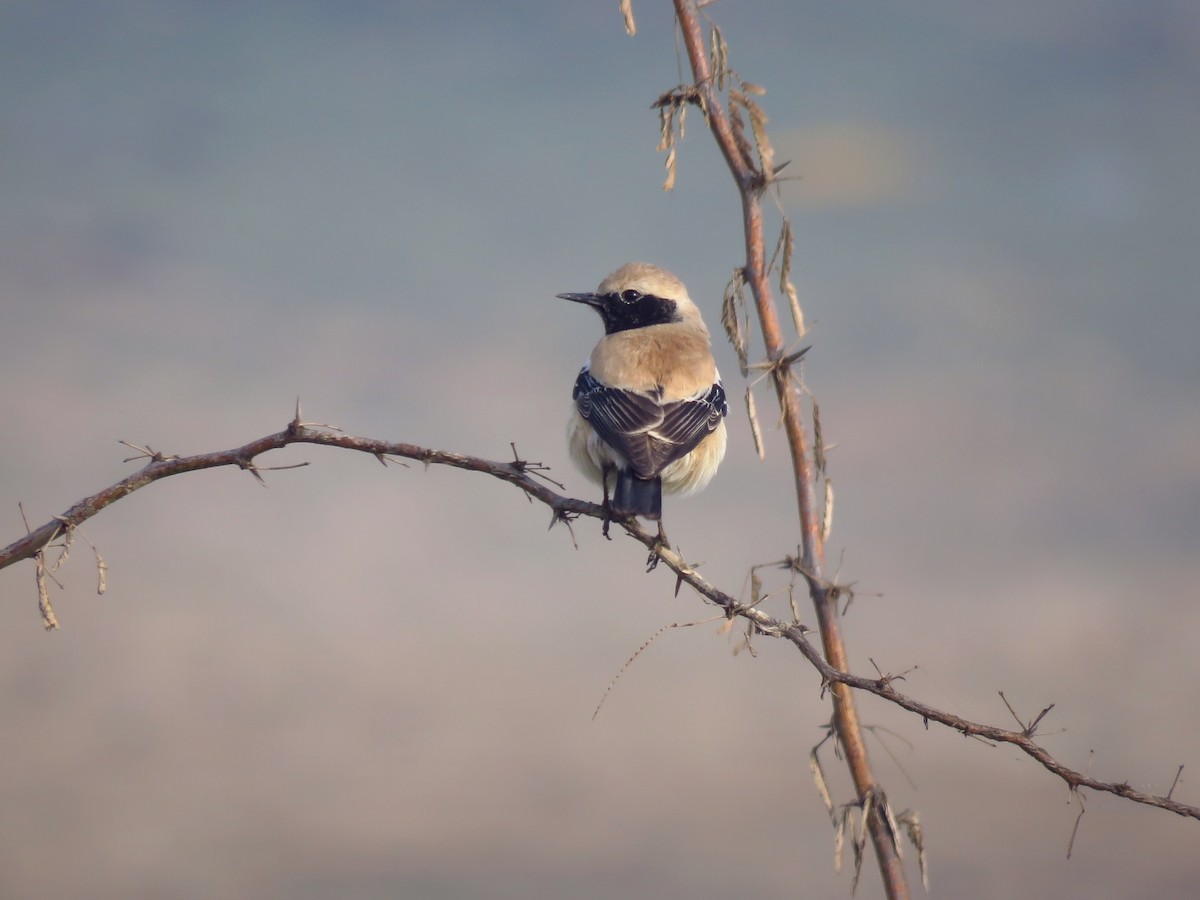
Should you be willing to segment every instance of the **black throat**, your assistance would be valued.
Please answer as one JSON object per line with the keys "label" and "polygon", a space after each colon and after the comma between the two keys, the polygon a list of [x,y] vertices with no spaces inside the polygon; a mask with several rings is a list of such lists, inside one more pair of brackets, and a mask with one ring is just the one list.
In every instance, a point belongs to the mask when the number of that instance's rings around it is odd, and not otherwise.
{"label": "black throat", "polygon": [[604,296],[601,303],[596,307],[603,318],[606,334],[681,321],[675,301],[633,291],[627,291],[620,293],[614,292]]}

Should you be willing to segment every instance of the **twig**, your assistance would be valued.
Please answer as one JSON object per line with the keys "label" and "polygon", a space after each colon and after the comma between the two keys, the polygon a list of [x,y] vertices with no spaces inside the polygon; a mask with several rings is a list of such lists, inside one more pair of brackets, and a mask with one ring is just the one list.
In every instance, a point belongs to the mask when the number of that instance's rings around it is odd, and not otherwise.
{"label": "twig", "polygon": [[1166,795],[1167,800],[1171,798],[1176,787],[1177,786],[1184,768],[1184,764],[1180,764],[1174,778],[1171,786]]}

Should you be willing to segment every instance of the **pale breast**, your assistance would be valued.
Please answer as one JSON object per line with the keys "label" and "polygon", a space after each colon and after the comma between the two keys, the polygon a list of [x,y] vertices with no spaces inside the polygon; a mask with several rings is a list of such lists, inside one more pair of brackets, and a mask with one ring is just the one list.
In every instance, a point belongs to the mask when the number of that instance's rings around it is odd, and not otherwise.
{"label": "pale breast", "polygon": [[711,354],[707,332],[688,323],[677,323],[624,331],[604,336],[592,352],[589,368],[592,374],[604,384],[625,389],[649,392],[661,388],[665,400],[689,397],[715,383],[717,376],[715,364]]}

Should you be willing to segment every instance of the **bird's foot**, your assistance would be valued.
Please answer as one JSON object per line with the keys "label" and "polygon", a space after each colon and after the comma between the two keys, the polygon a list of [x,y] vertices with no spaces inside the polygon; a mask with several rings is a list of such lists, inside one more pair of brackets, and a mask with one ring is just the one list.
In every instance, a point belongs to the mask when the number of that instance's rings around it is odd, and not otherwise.
{"label": "bird's foot", "polygon": [[602,506],[603,511],[602,526],[602,535],[608,540],[612,540],[609,531],[613,516],[608,487],[609,475],[610,470],[606,469],[603,473],[601,480],[603,493]]}
{"label": "bird's foot", "polygon": [[652,572],[657,566],[661,558],[659,552],[663,549],[670,549],[670,544],[665,533],[661,520],[658,523],[658,532],[647,559],[647,573]]}

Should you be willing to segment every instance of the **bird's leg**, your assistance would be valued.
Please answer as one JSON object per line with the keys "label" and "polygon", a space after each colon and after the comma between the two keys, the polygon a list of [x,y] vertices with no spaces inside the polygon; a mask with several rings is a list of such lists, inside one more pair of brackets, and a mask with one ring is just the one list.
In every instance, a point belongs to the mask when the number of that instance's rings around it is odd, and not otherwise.
{"label": "bird's leg", "polygon": [[615,470],[609,466],[605,466],[602,470],[602,483],[603,499],[602,504],[604,512],[604,516],[602,520],[602,534],[607,540],[612,540],[609,534],[609,527],[612,521],[611,510],[608,486],[608,476]]}
{"label": "bird's leg", "polygon": [[670,544],[665,533],[661,519],[659,518],[657,536],[648,556],[647,563],[647,572],[653,571],[661,560],[658,554],[661,549],[670,549]]}

